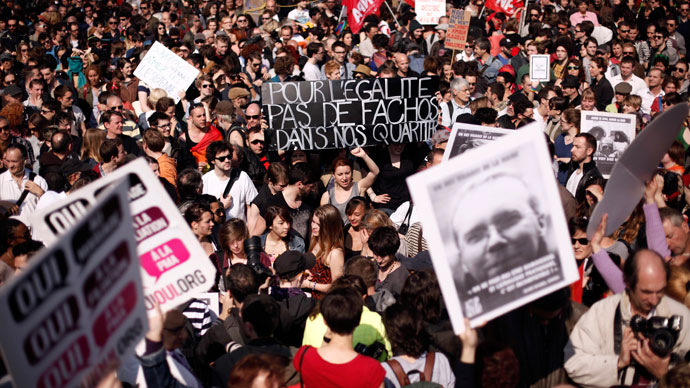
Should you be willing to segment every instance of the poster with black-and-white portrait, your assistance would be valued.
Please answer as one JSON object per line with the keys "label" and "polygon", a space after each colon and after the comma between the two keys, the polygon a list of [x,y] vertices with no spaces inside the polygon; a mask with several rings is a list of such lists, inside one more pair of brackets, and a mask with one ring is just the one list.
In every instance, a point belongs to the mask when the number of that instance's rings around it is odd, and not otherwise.
{"label": "poster with black-and-white portrait", "polygon": [[630,114],[624,114],[603,112],[581,111],[581,132],[591,133],[597,139],[597,150],[592,156],[602,174],[607,178],[610,174],[614,165],[635,137],[636,117]]}
{"label": "poster with black-and-white portrait", "polygon": [[458,333],[464,330],[463,317],[469,317],[472,327],[496,317],[567,285],[579,279],[566,222],[543,132],[535,130],[521,130],[499,138],[479,148],[472,149],[437,166],[408,178],[407,183],[415,205],[420,207],[425,234],[428,238],[433,263],[454,329]]}
{"label": "poster with black-and-white portrait", "polygon": [[468,150],[476,148],[488,143],[498,138],[514,131],[509,129],[483,126],[463,123],[454,123],[443,157],[443,162],[451,158],[461,154]]}

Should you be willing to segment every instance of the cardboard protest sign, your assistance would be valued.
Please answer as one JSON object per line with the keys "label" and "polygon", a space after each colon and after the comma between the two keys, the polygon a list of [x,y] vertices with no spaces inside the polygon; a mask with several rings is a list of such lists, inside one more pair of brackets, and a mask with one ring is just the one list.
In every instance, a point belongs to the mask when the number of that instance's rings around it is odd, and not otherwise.
{"label": "cardboard protest sign", "polygon": [[496,317],[567,285],[578,279],[572,247],[543,132],[533,129],[517,131],[407,178],[407,184],[415,205],[419,206],[425,236],[429,243],[432,260],[454,329],[458,333],[464,330],[463,317],[468,317],[472,326]]}
{"label": "cardboard protest sign", "polygon": [[187,89],[196,78],[199,73],[197,69],[178,56],[159,42],[155,42],[146,54],[143,59],[134,72],[135,76],[145,83],[151,88],[160,88],[165,90],[170,98],[174,99],[176,103],[180,101],[179,92],[188,90]]}
{"label": "cardboard protest sign", "polygon": [[587,111],[581,111],[581,132],[590,133],[597,139],[597,149],[593,156],[598,168],[603,175],[608,178],[612,170],[614,165],[635,137],[636,117],[630,114],[624,114],[603,112]]}
{"label": "cardboard protest sign", "polygon": [[33,214],[31,222],[38,236],[46,243],[51,243],[70,230],[92,204],[100,202],[99,194],[112,183],[124,178],[129,184],[128,192],[130,209],[139,258],[144,289],[145,303],[147,310],[153,310],[155,300],[159,303],[164,312],[169,310],[208,290],[215,281],[216,270],[186,222],[144,159],[140,158],[121,167],[111,174],[69,195],[66,199]]}
{"label": "cardboard protest sign", "polygon": [[269,150],[288,150],[292,149],[311,150],[368,146],[378,144],[421,142],[430,139],[436,129],[440,110],[435,95],[438,89],[439,77],[423,77],[419,78],[382,78],[358,80],[265,83],[262,87],[263,114],[270,128],[264,131]]}
{"label": "cardboard protest sign", "polygon": [[531,81],[550,82],[550,59],[549,55],[530,55],[530,64],[529,73]]}
{"label": "cardboard protest sign", "polygon": [[470,25],[471,13],[462,9],[453,8],[451,12],[449,24],[449,28],[447,32],[444,45],[447,49],[456,50],[461,50],[465,49],[465,45],[466,43]]}
{"label": "cardboard protest sign", "polygon": [[496,139],[507,134],[514,132],[514,130],[461,123],[454,123],[443,157],[443,162],[451,158],[461,154],[468,150],[479,147]]}
{"label": "cardboard protest sign", "polygon": [[416,20],[420,22],[423,25],[435,25],[439,23],[439,18],[446,15],[446,4],[445,0],[415,0],[415,6]]}
{"label": "cardboard protest sign", "polygon": [[117,360],[129,352],[146,332],[148,323],[143,301],[141,278],[133,233],[132,219],[127,201],[127,184],[121,181],[92,207],[52,246],[43,250],[30,260],[27,267],[0,289],[0,314],[3,328],[0,332],[0,343],[3,355],[16,387],[31,387],[96,386],[99,380],[114,367]]}
{"label": "cardboard protest sign", "polygon": [[640,201],[644,192],[645,182],[652,178],[663,156],[668,150],[681,129],[688,115],[689,108],[687,103],[676,104],[676,105],[660,114],[641,131],[633,142],[629,145],[613,168],[602,199],[595,208],[588,225],[587,236],[591,239],[599,225],[604,214],[609,214],[605,235],[610,236],[627,218]]}

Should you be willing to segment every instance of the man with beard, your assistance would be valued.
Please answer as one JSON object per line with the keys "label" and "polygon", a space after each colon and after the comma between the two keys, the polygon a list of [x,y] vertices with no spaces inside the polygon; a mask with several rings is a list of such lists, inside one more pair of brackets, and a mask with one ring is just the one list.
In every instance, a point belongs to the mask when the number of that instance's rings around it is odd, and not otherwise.
{"label": "man with beard", "polygon": [[571,152],[571,159],[569,163],[562,163],[559,168],[560,171],[567,171],[566,189],[580,202],[584,201],[585,197],[585,183],[593,178],[602,176],[592,156],[596,152],[597,144],[596,139],[590,133],[580,133],[575,136]]}

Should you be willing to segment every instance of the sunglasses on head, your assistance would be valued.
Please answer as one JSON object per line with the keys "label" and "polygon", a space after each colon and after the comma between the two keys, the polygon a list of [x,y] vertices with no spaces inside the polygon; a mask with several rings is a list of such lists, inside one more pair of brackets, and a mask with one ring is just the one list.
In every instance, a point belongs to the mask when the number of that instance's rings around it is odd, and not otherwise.
{"label": "sunglasses on head", "polygon": [[590,241],[586,238],[582,238],[574,239],[576,238],[571,238],[571,241],[574,246],[576,243],[580,243],[580,245],[587,245],[589,242]]}

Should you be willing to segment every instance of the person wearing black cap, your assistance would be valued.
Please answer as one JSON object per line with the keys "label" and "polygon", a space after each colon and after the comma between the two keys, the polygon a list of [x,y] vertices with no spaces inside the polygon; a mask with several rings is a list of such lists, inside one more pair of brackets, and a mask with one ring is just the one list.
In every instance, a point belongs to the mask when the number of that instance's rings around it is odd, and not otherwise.
{"label": "person wearing black cap", "polygon": [[572,75],[566,75],[562,81],[561,86],[563,93],[564,97],[568,98],[569,106],[579,106],[581,103],[581,97],[579,93],[578,89],[580,85],[578,78]]}
{"label": "person wearing black cap", "polygon": [[287,310],[292,319],[292,325],[283,329],[283,333],[279,336],[284,339],[286,344],[299,347],[301,344],[306,320],[315,305],[315,299],[307,297],[300,287],[303,280],[306,279],[306,271],[312,268],[316,264],[316,259],[314,255],[308,252],[302,253],[292,250],[288,250],[277,257],[273,265],[278,281],[278,286],[272,288],[271,296],[281,305]]}
{"label": "person wearing black cap", "polygon": [[513,48],[517,46],[517,42],[513,39],[507,37],[502,39],[499,44],[500,46],[500,51],[496,58],[504,65],[509,64],[510,60],[512,57],[512,52]]}

